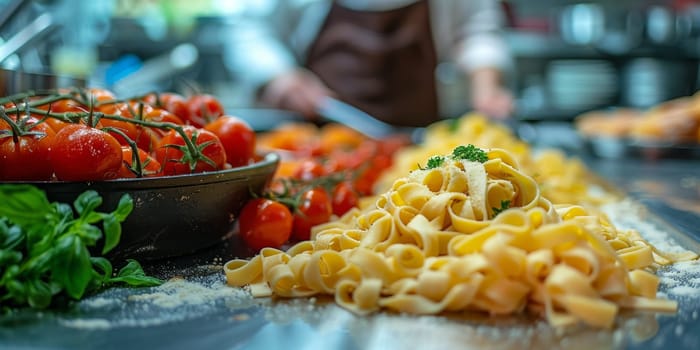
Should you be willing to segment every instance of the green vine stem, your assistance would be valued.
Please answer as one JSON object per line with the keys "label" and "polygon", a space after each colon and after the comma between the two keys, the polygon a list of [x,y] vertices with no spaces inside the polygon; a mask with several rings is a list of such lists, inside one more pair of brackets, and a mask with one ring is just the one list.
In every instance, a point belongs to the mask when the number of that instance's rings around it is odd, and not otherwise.
{"label": "green vine stem", "polygon": [[[95,126],[101,118],[135,124],[140,126],[159,129],[167,131],[174,130],[183,138],[189,157],[190,169],[194,171],[197,161],[211,162],[208,157],[204,156],[196,143],[196,134],[189,138],[182,125],[166,122],[154,122],[143,119],[143,103],[139,103],[139,109],[137,114],[130,105],[128,107],[134,118],[129,118],[118,115],[105,114],[94,109],[99,106],[120,103],[143,99],[154,92],[123,100],[96,101],[82,89],[73,89],[65,93],[49,92],[48,96],[32,100],[29,98],[46,95],[31,91],[0,98],[0,107],[7,103],[14,103],[14,107],[4,109],[4,114],[20,113],[24,111],[28,114],[34,114],[43,116],[42,121],[49,117],[68,123],[76,123],[83,119],[88,126]],[[50,110],[51,104],[62,100],[71,100],[89,108],[87,112],[75,112],[55,113]],[[13,130],[13,136],[18,137],[24,135],[10,118],[6,114],[4,120],[8,121]],[[49,110],[44,110],[37,107],[49,105]],[[19,105],[14,101],[21,100],[26,100]]]}

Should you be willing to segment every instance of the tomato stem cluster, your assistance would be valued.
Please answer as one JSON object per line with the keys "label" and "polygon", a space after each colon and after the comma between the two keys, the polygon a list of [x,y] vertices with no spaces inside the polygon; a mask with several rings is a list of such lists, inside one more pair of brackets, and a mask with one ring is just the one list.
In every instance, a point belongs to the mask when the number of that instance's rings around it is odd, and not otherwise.
{"label": "tomato stem cluster", "polygon": [[[48,118],[52,118],[69,123],[79,123],[82,119],[88,126],[95,127],[101,119],[107,119],[134,124],[139,126],[159,129],[167,131],[174,130],[181,136],[184,142],[185,146],[171,145],[167,147],[176,147],[183,152],[183,157],[178,161],[188,164],[190,171],[194,171],[199,160],[213,166],[213,161],[203,154],[202,150],[211,143],[196,144],[199,133],[195,132],[189,137],[182,125],[169,122],[156,122],[143,119],[144,102],[139,102],[139,109],[137,114],[129,104],[129,111],[135,118],[129,118],[118,115],[106,114],[95,110],[95,107],[127,102],[135,100],[139,101],[149,94],[132,98],[127,100],[115,99],[104,101],[97,101],[82,89],[73,89],[68,93],[49,93],[49,96],[31,100],[32,97],[43,96],[33,91],[29,91],[5,97],[0,99],[0,118],[9,124],[15,143],[17,143],[20,136],[28,135],[27,131],[23,129],[23,122],[32,114],[43,116],[38,122],[43,122]],[[88,106],[89,110],[84,112],[74,112],[56,113],[51,111],[51,104],[62,100],[70,100],[84,106]],[[134,140],[130,139],[128,135],[115,128],[103,127],[102,130],[116,133],[123,137],[132,146],[135,167],[131,169],[140,175],[142,174],[140,161]],[[12,120],[7,114],[18,113],[17,121]],[[2,105],[11,103],[16,106],[5,109]],[[26,113],[27,118],[18,118],[22,111]],[[49,105],[48,110],[37,108],[45,105]],[[156,95],[156,101],[160,102],[159,94],[151,93]],[[17,103],[18,99],[23,102]]]}

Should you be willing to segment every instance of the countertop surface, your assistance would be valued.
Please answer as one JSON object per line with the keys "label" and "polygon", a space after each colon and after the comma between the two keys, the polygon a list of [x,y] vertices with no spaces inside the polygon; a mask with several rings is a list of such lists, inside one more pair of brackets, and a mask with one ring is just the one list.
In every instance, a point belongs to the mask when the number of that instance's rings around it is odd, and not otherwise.
{"label": "countertop surface", "polygon": [[[493,317],[477,314],[461,315],[413,316],[384,312],[368,316],[357,316],[340,308],[327,297],[286,300],[253,299],[239,289],[225,287],[221,264],[233,256],[247,255],[235,236],[217,246],[192,256],[145,264],[149,272],[167,278],[178,276],[161,287],[138,289],[114,288],[92,296],[65,309],[39,312],[24,310],[0,317],[0,348],[5,349],[270,349],[436,349],[454,348],[475,349],[594,349],[700,349],[700,262],[682,263],[658,270],[661,276],[660,295],[679,301],[679,310],[676,314],[622,313],[613,330],[601,330],[582,327],[561,332],[554,330],[543,321],[524,316]],[[659,159],[651,160],[635,158],[605,159],[593,156],[573,146],[574,150],[594,172],[628,194],[629,198],[612,209],[613,213],[623,213],[623,223],[657,232],[651,243],[662,244],[671,242],[700,253],[700,159]]]}

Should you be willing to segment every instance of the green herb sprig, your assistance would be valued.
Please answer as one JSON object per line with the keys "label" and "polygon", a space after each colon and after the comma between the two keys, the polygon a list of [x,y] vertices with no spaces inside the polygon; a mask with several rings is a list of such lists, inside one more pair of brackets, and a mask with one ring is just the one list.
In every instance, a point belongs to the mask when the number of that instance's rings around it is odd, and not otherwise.
{"label": "green herb sprig", "polygon": [[502,212],[510,208],[511,201],[509,200],[501,200],[500,204],[500,208],[492,207],[493,215],[493,217],[495,217]]}
{"label": "green herb sprig", "polygon": [[114,277],[112,265],[105,257],[91,257],[88,247],[96,246],[99,240],[103,238],[102,254],[109,252],[118,244],[121,236],[121,224],[133,210],[133,201],[129,195],[122,196],[117,207],[112,213],[104,213],[95,211],[102,203],[102,198],[94,191],[90,190],[83,193],[74,201],[73,206],[63,203],[50,203],[44,192],[31,185],[20,185],[2,184],[0,188],[0,272],[0,306],[43,308],[50,306],[55,296],[64,295],[78,300],[88,293],[119,283],[124,283],[131,286],[154,286],[163,283],[159,279],[147,276],[138,262],[131,260]]}
{"label": "green herb sprig", "polygon": [[483,150],[471,144],[465,146],[457,146],[453,151],[451,155],[453,159],[460,160],[468,160],[477,162],[484,163],[488,161],[488,157],[487,153]]}

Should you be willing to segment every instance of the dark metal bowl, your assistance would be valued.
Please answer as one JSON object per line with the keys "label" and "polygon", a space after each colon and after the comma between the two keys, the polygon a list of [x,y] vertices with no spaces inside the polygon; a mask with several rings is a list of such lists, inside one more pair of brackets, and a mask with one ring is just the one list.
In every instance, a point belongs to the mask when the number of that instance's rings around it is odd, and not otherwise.
{"label": "dark metal bowl", "polygon": [[28,182],[45,191],[50,201],[58,201],[72,204],[79,194],[90,189],[97,191],[104,199],[99,211],[114,211],[123,193],[128,193],[134,200],[134,210],[122,224],[122,236],[119,244],[109,255],[114,258],[134,258],[146,260],[185,255],[221,242],[233,229],[235,221],[243,205],[255,194],[260,194],[271,179],[279,162],[279,156],[274,153],[267,153],[257,162],[247,166],[213,172],[162,177],[134,179],[124,179],[96,182]]}
{"label": "dark metal bowl", "polygon": [[0,68],[0,97],[31,90],[49,90],[64,87],[85,87],[85,80],[77,78],[65,76],[49,74],[11,70]]}

